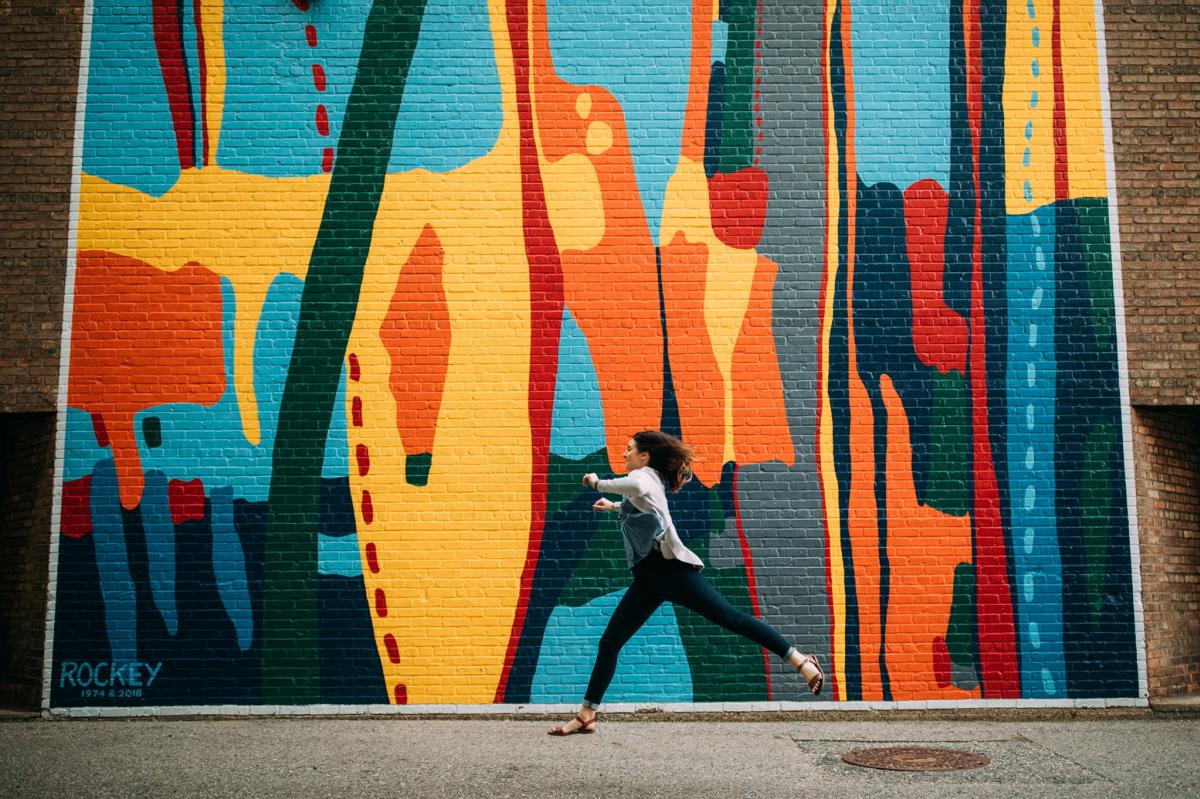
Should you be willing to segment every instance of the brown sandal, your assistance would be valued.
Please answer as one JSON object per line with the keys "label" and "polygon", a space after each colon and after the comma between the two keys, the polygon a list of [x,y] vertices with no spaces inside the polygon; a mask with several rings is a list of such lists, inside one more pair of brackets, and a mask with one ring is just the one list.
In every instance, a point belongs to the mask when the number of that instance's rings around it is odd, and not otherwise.
{"label": "brown sandal", "polygon": [[817,674],[810,679],[805,678],[813,695],[819,695],[822,689],[824,681],[824,674],[815,656],[801,653],[801,662],[795,666],[797,672],[804,676],[802,670],[804,666],[810,664],[817,670]]}
{"label": "brown sandal", "polygon": [[553,728],[546,733],[549,735],[563,737],[576,734],[592,734],[596,732],[596,719],[584,720],[578,713],[573,720],[579,722],[580,726],[572,730],[567,730],[565,725]]}

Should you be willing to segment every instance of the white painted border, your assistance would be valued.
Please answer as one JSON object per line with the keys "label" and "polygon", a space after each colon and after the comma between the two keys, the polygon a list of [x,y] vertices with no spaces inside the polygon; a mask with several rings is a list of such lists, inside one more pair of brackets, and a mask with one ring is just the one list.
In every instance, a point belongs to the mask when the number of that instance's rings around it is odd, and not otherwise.
{"label": "white painted border", "polygon": [[[170,717],[223,715],[252,717],[273,716],[462,714],[483,715],[557,714],[576,711],[575,704],[401,705],[209,705],[145,707],[54,707],[50,706],[63,473],[65,463],[66,405],[76,266],[80,189],[94,0],[85,0],[77,97],[63,323],[58,390],[55,469],[51,523],[43,672],[42,711],[44,717],[89,718]],[[1132,579],[1139,678],[1139,696],[1128,698],[1044,700],[1040,699],[993,699],[902,701],[837,701],[713,703],[613,703],[604,706],[606,712],[627,713],[649,709],[671,712],[780,712],[784,711],[841,712],[925,710],[1060,709],[1086,709],[1148,707],[1145,638],[1132,442],[1132,425],[1129,392],[1124,301],[1106,45],[1102,0],[1094,0],[1109,206],[1120,387],[1123,415]]]}
{"label": "white painted border", "polygon": [[44,713],[50,710],[59,547],[60,538],[67,413],[67,396],[75,288],[81,177],[91,44],[91,34],[94,6],[93,0],[85,0],[80,43],[80,65],[77,85],[68,240],[59,369],[56,429],[56,448],[49,548],[45,636],[43,655],[42,709]]}
{"label": "white painted border", "polygon": [[1130,559],[1138,665],[1139,697],[1148,697],[1148,689],[1144,613],[1142,598],[1141,566],[1137,508],[1137,497],[1132,436],[1132,411],[1130,397],[1126,335],[1126,325],[1115,161],[1103,1],[1094,0],[1097,43],[1099,83],[1104,131],[1104,141],[1107,169],[1110,238],[1113,273],[1114,307],[1116,316],[1119,380],[1122,406],[1124,451],[1130,544]]}
{"label": "white painted border", "polygon": [[[141,707],[81,707],[48,709],[42,714],[48,718],[110,718],[214,716],[257,717],[349,716],[385,715],[394,716],[431,715],[551,715],[577,712],[577,704],[400,705],[378,704],[352,705],[317,704],[313,705],[220,705]],[[655,711],[689,713],[849,712],[968,710],[1149,708],[1148,698],[1144,697],[1059,700],[1013,699],[899,701],[798,701],[667,703],[658,702],[614,703],[603,705],[602,713],[632,713],[640,711]]]}

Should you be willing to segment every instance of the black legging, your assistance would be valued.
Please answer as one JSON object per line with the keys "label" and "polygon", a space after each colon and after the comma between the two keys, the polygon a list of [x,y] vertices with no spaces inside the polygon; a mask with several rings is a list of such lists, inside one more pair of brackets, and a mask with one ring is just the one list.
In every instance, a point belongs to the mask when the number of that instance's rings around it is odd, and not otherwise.
{"label": "black legging", "polygon": [[593,708],[599,705],[614,675],[620,650],[663,602],[669,601],[695,611],[710,621],[747,638],[786,660],[792,646],[772,627],[735,608],[708,583],[695,568],[679,561],[665,559],[656,548],[633,568],[634,580],[615,610],[600,640],[597,657],[585,695],[585,704]]}

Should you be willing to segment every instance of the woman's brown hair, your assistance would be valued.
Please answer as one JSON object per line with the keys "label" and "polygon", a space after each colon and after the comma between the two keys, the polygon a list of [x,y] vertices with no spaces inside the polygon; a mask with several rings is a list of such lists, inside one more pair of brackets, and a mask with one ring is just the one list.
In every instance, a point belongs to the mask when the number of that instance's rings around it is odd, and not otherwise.
{"label": "woman's brown hair", "polygon": [[662,475],[667,486],[673,492],[678,492],[692,477],[691,465],[694,459],[693,451],[680,440],[664,432],[647,430],[634,434],[633,439],[639,452],[649,453],[649,465]]}

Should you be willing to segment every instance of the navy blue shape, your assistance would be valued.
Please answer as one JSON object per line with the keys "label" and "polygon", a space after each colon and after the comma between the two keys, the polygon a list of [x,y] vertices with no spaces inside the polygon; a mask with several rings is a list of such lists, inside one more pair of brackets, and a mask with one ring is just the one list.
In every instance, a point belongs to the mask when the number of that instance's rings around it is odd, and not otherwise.
{"label": "navy blue shape", "polygon": [[162,445],[162,440],[161,419],[156,416],[147,416],[142,421],[142,428],[143,438],[148,448],[156,448]]}
{"label": "navy blue shape", "polygon": [[57,707],[104,706],[118,703],[83,698],[80,688],[71,684],[79,663],[110,662],[111,652],[105,629],[104,604],[95,557],[95,540],[90,534],[79,538],[60,536],[58,560],[52,673],[51,678],[51,705]]}
{"label": "navy blue shape", "polygon": [[355,512],[351,495],[348,476],[336,478],[322,478],[319,486],[318,511],[318,533],[331,537],[343,537],[356,532]]}
{"label": "navy blue shape", "polygon": [[847,211],[851,177],[846,170],[848,120],[846,100],[846,72],[841,34],[841,3],[835,7],[830,30],[828,53],[838,167],[839,215],[837,232],[838,266],[833,293],[833,319],[829,336],[827,372],[827,390],[834,431],[833,453],[839,496],[841,550],[843,558],[846,601],[845,640],[845,666],[846,684],[840,687],[846,699],[855,700],[862,698],[858,606],[852,543],[849,531],[849,505],[851,484],[849,386],[849,329],[847,294],[849,222]]}
{"label": "navy blue shape", "polygon": [[318,621],[321,702],[332,704],[385,704],[389,701],[382,667],[377,648],[362,576],[352,577],[318,574],[317,581]]}
{"label": "navy blue shape", "polygon": [[533,680],[547,624],[560,596],[570,581],[597,526],[596,515],[590,508],[601,495],[589,490],[581,493],[558,511],[547,517],[525,618],[503,699],[507,703],[525,703],[530,701]]}
{"label": "navy blue shape", "polygon": [[670,367],[668,331],[662,280],[661,250],[656,246],[656,268],[658,279],[660,318],[663,342],[663,392],[660,430],[678,438],[682,438],[681,421]]}
{"label": "navy blue shape", "polygon": [[[155,607],[149,585],[149,563],[139,514],[128,514],[125,523],[131,572],[137,587],[138,625],[138,647],[143,661],[163,663],[163,667],[146,704],[177,705],[253,704],[259,702],[259,666],[261,655],[262,536],[237,531],[246,557],[246,576],[254,612],[254,632],[251,646],[244,652],[240,649],[236,629],[221,600],[214,573],[210,508],[206,499],[204,518],[175,525],[177,633],[170,635]],[[238,513],[235,499],[235,528]]]}
{"label": "navy blue shape", "polygon": [[720,153],[722,129],[725,76],[725,66],[722,62],[712,63],[710,77],[704,155],[704,165],[706,176],[710,178],[720,171]]}
{"label": "navy blue shape", "polygon": [[963,26],[963,0],[955,0],[950,12],[949,66],[948,70],[950,94],[950,162],[948,194],[949,206],[944,245],[943,291],[945,304],[965,318],[970,319],[970,290],[975,203],[973,148],[968,116],[966,74],[966,57]]}
{"label": "navy blue shape", "polygon": [[736,516],[736,500],[733,489],[737,465],[732,462],[726,462],[722,467],[722,473],[720,482],[716,487],[721,505],[723,518],[731,518]]}

